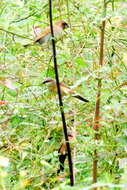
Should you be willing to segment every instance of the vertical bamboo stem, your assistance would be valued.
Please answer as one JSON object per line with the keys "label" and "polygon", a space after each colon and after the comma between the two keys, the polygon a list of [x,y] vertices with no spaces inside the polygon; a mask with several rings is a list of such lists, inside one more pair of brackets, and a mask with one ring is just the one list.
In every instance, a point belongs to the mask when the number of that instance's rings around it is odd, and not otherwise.
{"label": "vertical bamboo stem", "polygon": [[[94,137],[95,141],[98,140],[98,135],[97,133],[99,129],[100,121],[100,107],[101,91],[102,83],[102,79],[99,79],[98,82],[96,102],[95,112],[94,123],[93,129],[95,130],[95,134]],[[104,20],[103,19],[101,28],[100,41],[100,52],[99,65],[102,66],[103,66],[104,60],[104,45],[105,33],[105,29],[106,21]],[[95,149],[93,155],[93,183],[96,183],[97,181],[97,171],[98,158],[97,149]],[[104,17],[106,13],[106,1],[104,0]],[[96,186],[95,188],[92,189],[97,190]]]}

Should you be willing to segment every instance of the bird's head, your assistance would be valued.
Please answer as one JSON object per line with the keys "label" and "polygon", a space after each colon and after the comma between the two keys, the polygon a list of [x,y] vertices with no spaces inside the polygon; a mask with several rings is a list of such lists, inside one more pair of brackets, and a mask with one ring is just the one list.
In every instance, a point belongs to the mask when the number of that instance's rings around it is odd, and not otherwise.
{"label": "bird's head", "polygon": [[69,25],[64,21],[62,21],[62,25],[63,29],[69,28]]}
{"label": "bird's head", "polygon": [[65,21],[61,20],[62,21],[59,21],[55,23],[56,25],[61,27],[63,30],[69,27],[69,26]]}

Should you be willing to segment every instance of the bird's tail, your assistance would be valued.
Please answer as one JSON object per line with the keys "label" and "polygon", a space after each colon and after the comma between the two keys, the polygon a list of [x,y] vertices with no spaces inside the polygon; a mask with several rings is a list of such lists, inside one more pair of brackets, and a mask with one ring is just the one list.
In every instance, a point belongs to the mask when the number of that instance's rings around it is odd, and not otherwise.
{"label": "bird's tail", "polygon": [[80,95],[74,95],[72,96],[80,100],[85,102],[89,102],[90,101],[84,98]]}
{"label": "bird's tail", "polygon": [[60,154],[62,155],[59,155],[59,159],[60,165],[58,171],[57,169],[57,174],[58,174],[63,171],[64,171],[64,163],[66,159],[67,155],[67,153],[63,154],[65,155]]}
{"label": "bird's tail", "polygon": [[30,43],[28,44],[24,44],[23,47],[27,48],[28,47],[32,45],[34,45]]}

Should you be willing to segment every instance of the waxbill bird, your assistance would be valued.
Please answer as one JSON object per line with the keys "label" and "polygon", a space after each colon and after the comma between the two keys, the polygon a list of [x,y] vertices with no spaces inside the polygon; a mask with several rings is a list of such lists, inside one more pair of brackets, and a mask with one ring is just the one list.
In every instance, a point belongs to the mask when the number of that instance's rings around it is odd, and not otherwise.
{"label": "waxbill bird", "polygon": [[[85,99],[85,98],[78,94],[77,94],[62,82],[61,81],[60,86],[62,96],[68,95],[72,95],[71,96],[76,98],[84,102],[89,102],[89,100]],[[53,93],[57,93],[57,89],[56,82],[55,80],[51,78],[47,78],[44,82],[43,80],[43,84],[46,84],[51,92]]]}
{"label": "waxbill bird", "polygon": [[[57,169],[57,174],[58,174],[63,171],[64,171],[64,163],[66,159],[67,155],[67,149],[65,140],[63,141],[62,141],[61,145],[58,151],[59,161],[60,163],[58,171]],[[68,138],[70,142],[73,138],[75,138],[75,134],[72,132],[68,132]]]}
{"label": "waxbill bird", "polygon": [[[26,47],[34,44],[37,43],[41,44],[46,43],[51,39],[51,32],[50,27],[48,27],[43,31],[39,33],[39,34],[34,37],[33,42],[34,43],[30,43],[23,46]],[[53,28],[54,33],[54,37],[58,37],[58,36],[62,35],[63,31],[70,26],[64,21],[62,20],[60,21],[58,21],[54,23]]]}

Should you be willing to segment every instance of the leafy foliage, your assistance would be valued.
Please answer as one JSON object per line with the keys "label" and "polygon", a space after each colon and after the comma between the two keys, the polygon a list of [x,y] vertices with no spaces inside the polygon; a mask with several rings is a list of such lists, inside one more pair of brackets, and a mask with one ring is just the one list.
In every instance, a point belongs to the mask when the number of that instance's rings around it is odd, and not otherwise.
{"label": "leafy foliage", "polygon": [[[62,39],[57,42],[57,58],[59,69],[60,79],[69,85],[82,95],[91,101],[85,104],[70,97],[64,97],[64,106],[67,122],[69,129],[73,128],[71,120],[74,118],[74,124],[76,132],[76,139],[74,143],[76,147],[75,168],[77,186],[73,189],[84,189],[92,184],[92,167],[93,151],[96,146],[99,158],[98,163],[98,187],[102,185],[104,189],[117,189],[124,188],[126,181],[126,166],[120,166],[119,161],[126,158],[127,149],[126,151],[127,136],[126,132],[127,122],[127,81],[126,77],[127,75],[127,42],[126,37],[127,33],[126,29],[127,25],[126,13],[127,3],[121,0],[113,1],[109,1],[107,10],[105,38],[105,63],[102,68],[98,65],[99,59],[100,29],[103,13],[103,2],[99,0],[83,1],[84,0],[76,1],[68,0],[68,6],[66,1],[53,1],[53,9],[54,21],[62,19],[66,20],[71,26],[65,33]],[[42,29],[49,25],[49,13],[47,1],[36,0],[20,0],[14,1],[10,0],[1,0],[0,3],[1,8],[0,13],[0,100],[0,166],[0,189],[12,189],[16,190],[21,189],[70,189],[67,164],[66,165],[65,179],[58,177],[56,172],[59,165],[58,160],[58,150],[63,135],[57,96],[52,96],[46,87],[41,82],[47,77],[54,77],[54,73],[51,47],[46,45],[42,46],[36,45],[25,48],[23,46],[26,42],[31,42],[32,36],[32,26],[39,25]],[[100,138],[98,142],[93,139],[94,131],[92,128],[95,109],[97,82],[101,78],[103,79],[101,99],[101,117]],[[5,30],[14,33],[12,34],[4,31]]]}

